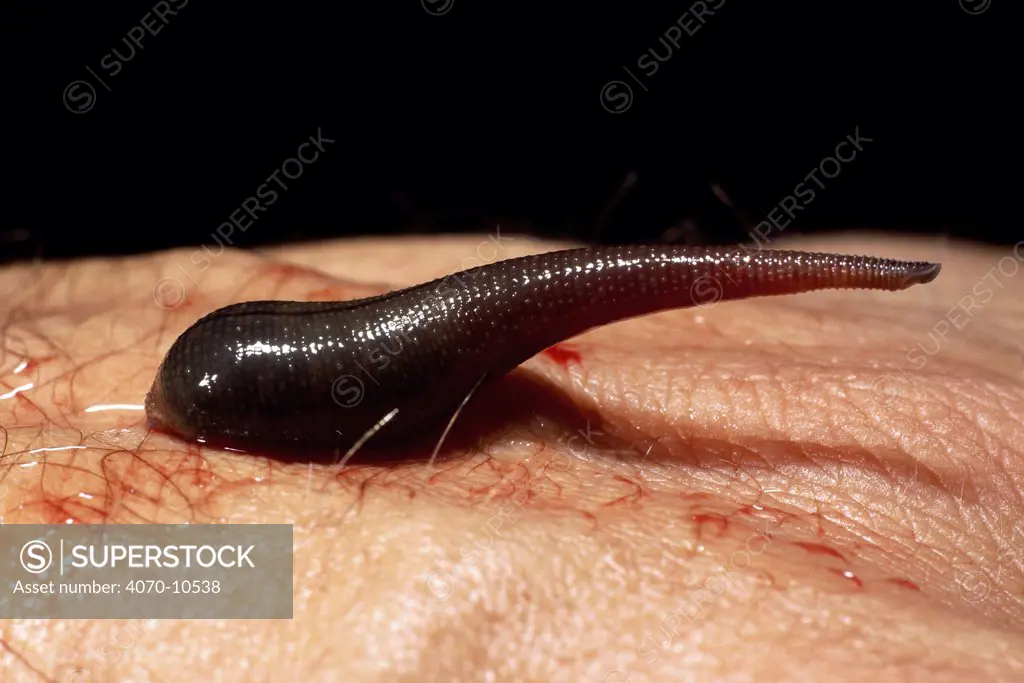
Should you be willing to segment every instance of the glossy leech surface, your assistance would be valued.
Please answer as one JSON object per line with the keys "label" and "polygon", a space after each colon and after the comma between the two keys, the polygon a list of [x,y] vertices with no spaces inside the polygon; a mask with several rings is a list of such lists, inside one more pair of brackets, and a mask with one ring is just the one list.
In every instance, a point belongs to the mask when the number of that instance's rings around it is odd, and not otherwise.
{"label": "glossy leech surface", "polygon": [[824,253],[651,245],[571,249],[501,261],[375,297],[343,302],[253,301],[226,306],[203,317],[181,334],[168,350],[145,402],[151,424],[185,438],[240,448],[349,448],[391,412],[398,410],[372,441],[391,441],[449,420],[463,401],[483,381],[491,382],[551,345],[605,324],[666,310],[737,299],[829,289],[875,289],[896,291],[935,280],[940,264]]}

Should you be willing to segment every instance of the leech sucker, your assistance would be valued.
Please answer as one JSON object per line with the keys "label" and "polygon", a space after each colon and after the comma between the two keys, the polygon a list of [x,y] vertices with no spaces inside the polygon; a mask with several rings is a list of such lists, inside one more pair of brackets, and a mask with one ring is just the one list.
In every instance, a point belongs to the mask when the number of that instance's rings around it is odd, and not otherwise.
{"label": "leech sucker", "polygon": [[835,288],[897,291],[936,279],[940,264],[845,255],[732,248],[651,245],[580,248],[500,261],[376,297],[342,302],[255,301],[231,305],[208,314],[182,333],[167,352],[145,403],[150,423],[186,438],[241,448],[284,447],[346,449],[376,429],[388,440],[443,426],[484,378],[491,382],[551,345],[605,324],[662,311],[721,301]]}

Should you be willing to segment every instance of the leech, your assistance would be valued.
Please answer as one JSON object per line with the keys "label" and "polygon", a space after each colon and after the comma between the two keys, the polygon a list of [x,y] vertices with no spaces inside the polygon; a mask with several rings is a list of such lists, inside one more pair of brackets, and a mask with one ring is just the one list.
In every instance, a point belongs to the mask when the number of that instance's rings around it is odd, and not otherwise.
{"label": "leech", "polygon": [[164,358],[145,403],[150,422],[183,438],[239,448],[349,449],[345,461],[371,437],[403,440],[439,425],[455,410],[456,416],[485,375],[490,382],[551,345],[602,325],[656,312],[721,301],[831,289],[876,289],[896,291],[936,279],[940,264],[832,254],[728,248],[650,245],[582,248],[517,258],[486,265],[423,284],[370,298],[343,302],[256,301],[230,305],[206,315],[178,337]]}

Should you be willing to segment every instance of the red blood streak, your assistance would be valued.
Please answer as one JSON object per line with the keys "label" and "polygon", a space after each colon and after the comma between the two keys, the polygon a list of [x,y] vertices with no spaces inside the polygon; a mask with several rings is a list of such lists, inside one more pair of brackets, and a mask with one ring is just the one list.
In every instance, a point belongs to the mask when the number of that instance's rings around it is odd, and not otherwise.
{"label": "red blood streak", "polygon": [[886,580],[895,585],[911,590],[920,592],[920,588],[913,582],[909,580],[901,578],[890,578]]}
{"label": "red blood streak", "polygon": [[320,289],[307,292],[306,299],[311,301],[316,300],[333,300],[337,298],[334,292],[329,288],[325,288]]}
{"label": "red blood streak", "polygon": [[568,368],[571,363],[581,364],[582,358],[580,353],[576,350],[564,344],[557,344],[546,349],[543,353],[564,368]]}
{"label": "red blood streak", "polygon": [[799,542],[795,542],[794,545],[802,548],[810,554],[816,554],[832,556],[844,561],[847,559],[838,551],[830,547],[815,543]]}
{"label": "red blood streak", "polygon": [[177,434],[170,430],[158,425],[153,424],[149,426],[150,432],[154,434],[159,434],[173,438],[178,438]]}
{"label": "red blood streak", "polygon": [[293,264],[284,263],[275,265],[267,270],[267,275],[277,275],[287,277],[308,272],[312,270]]}
{"label": "red blood streak", "polygon": [[30,375],[42,365],[54,359],[53,355],[34,359],[24,358],[14,369],[18,370],[17,374],[25,376]]}
{"label": "red blood streak", "polygon": [[722,536],[728,528],[728,521],[724,516],[712,513],[706,514],[693,514],[691,518],[697,525],[697,537],[702,539],[702,534],[703,526],[709,523],[718,526],[718,537]]}

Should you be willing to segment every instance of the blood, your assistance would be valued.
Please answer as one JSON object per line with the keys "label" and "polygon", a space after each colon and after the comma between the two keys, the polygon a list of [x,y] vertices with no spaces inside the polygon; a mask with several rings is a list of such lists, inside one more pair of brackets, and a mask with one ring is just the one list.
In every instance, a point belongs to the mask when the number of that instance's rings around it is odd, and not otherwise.
{"label": "blood", "polygon": [[568,368],[570,364],[582,364],[582,356],[577,350],[565,344],[557,344],[544,350],[542,353],[564,368]]}
{"label": "blood", "polygon": [[890,578],[885,580],[886,581],[906,589],[915,591],[920,592],[919,586],[915,583],[907,579],[899,578]]}
{"label": "blood", "polygon": [[646,495],[641,485],[625,477],[618,475],[612,477],[617,481],[627,484],[635,488],[628,494],[624,495],[604,504],[606,506],[611,506],[623,503],[636,503]]}
{"label": "blood", "polygon": [[[14,390],[18,384],[26,382],[28,377],[33,376],[40,367],[50,361],[54,360],[55,356],[46,356],[37,358],[22,358],[11,369],[1,372],[0,376],[12,375],[17,377],[9,384],[3,384],[8,390]],[[10,397],[18,396],[19,401],[24,401],[27,397],[18,392]]]}
{"label": "blood", "polygon": [[846,558],[838,551],[833,548],[821,544],[802,542],[795,542],[794,545],[804,549],[807,553],[814,554],[825,555],[835,557],[845,562]]}
{"label": "blood", "polygon": [[158,424],[153,423],[147,426],[151,434],[157,434],[165,436],[174,439],[179,439],[178,435],[172,431]]}
{"label": "blood", "polygon": [[703,533],[702,529],[705,524],[713,524],[718,526],[718,536],[720,537],[724,535],[729,525],[728,520],[723,515],[711,513],[701,513],[690,516],[697,526],[697,538],[702,539]]}
{"label": "blood", "polygon": [[335,300],[339,297],[331,289],[326,287],[321,289],[308,292],[305,294],[306,300],[313,301],[330,301]]}
{"label": "blood", "polygon": [[15,369],[17,374],[22,374],[27,375],[31,374],[39,368],[43,364],[54,359],[53,355],[34,359],[24,359]]}
{"label": "blood", "polygon": [[316,273],[313,269],[293,264],[285,263],[280,263],[272,266],[267,269],[267,274],[285,279],[292,277],[296,275],[311,273]]}

